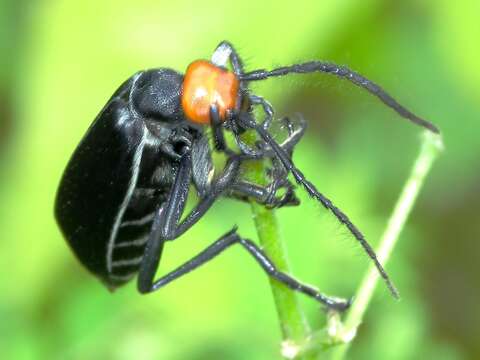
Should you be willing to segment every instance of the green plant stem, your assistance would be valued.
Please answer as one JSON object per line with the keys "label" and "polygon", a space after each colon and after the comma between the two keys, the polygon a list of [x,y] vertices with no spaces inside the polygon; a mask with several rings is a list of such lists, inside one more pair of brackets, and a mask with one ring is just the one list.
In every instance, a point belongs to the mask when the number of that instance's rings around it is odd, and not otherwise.
{"label": "green plant stem", "polygon": [[[397,202],[391,217],[381,239],[377,253],[379,261],[385,265],[394,247],[409,215],[424,181],[434,161],[439,153],[443,148],[442,140],[440,136],[425,132],[424,138],[420,152],[409,177]],[[378,273],[374,267],[370,266],[356,293],[354,302],[348,313],[341,332],[345,336],[352,338],[347,334],[355,334],[367,309],[379,278]],[[349,347],[350,341],[337,346],[333,351],[331,359],[338,360],[343,359]]]}
{"label": "green plant stem", "polygon": [[[270,278],[270,282],[280,324],[283,339],[282,348],[282,355],[287,358],[296,358],[295,353],[308,336],[310,331],[309,326],[298,301],[296,293],[281,283],[274,279]],[[270,259],[271,259],[278,269],[286,273],[290,273],[285,248],[281,238],[277,220],[274,211],[265,208],[252,200],[251,205],[254,221],[261,246]],[[266,173],[264,161],[248,161],[244,166],[245,176],[251,181],[258,184],[265,185],[266,183],[265,173]],[[246,142],[253,143],[252,134],[247,134],[243,138]],[[314,359],[308,356],[302,356],[301,359]]]}

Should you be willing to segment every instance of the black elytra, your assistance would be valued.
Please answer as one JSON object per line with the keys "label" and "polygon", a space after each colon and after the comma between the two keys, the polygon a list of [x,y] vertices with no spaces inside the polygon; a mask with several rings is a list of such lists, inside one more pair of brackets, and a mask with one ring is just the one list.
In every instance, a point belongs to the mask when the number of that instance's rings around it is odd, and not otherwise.
{"label": "black elytra", "polygon": [[[55,202],[55,217],[65,238],[81,263],[112,290],[137,276],[138,290],[142,293],[152,292],[210,260],[232,245],[239,244],[250,253],[269,276],[333,309],[344,310],[350,305],[349,301],[324,295],[317,290],[278,270],[275,265],[255,243],[240,236],[235,227],[190,260],[159,279],[154,279],[165,242],[175,240],[201,219],[218,197],[228,197],[248,201],[252,200],[271,208],[299,205],[293,185],[288,178],[289,174],[315,199],[332,212],[346,226],[367,252],[395,297],[398,293],[364,236],[340,209],[316,189],[293,163],[291,157],[294,147],[304,134],[306,123],[301,119],[281,119],[288,133],[281,143],[276,142],[268,130],[273,120],[273,108],[267,101],[247,90],[248,82],[295,73],[328,72],[348,80],[370,92],[403,117],[434,132],[439,132],[434,125],[416,116],[399,104],[377,85],[347,68],[324,62],[310,62],[275,69],[271,71],[261,70],[245,73],[240,58],[230,43],[224,41],[219,44],[212,56],[211,63],[224,70],[230,64],[239,83],[237,107],[228,109],[226,118],[222,118],[217,103],[210,103],[210,126],[215,146],[211,148],[204,126],[191,121],[184,115],[181,100],[184,76],[174,70],[163,68],[139,71],[121,85],[95,119],[73,154],[62,177]],[[243,161],[256,160],[269,160],[272,167],[269,171],[270,182],[266,187],[243,180],[238,170]],[[247,128],[256,131],[260,139],[253,147],[243,143],[240,136]],[[184,216],[186,201],[192,184],[199,196],[198,202],[190,212]],[[213,168],[212,151],[223,152],[227,158],[224,168],[219,171]],[[232,132],[237,144],[237,150],[229,148],[224,140],[224,131]],[[254,106],[261,106],[266,116],[259,124],[253,113]]]}

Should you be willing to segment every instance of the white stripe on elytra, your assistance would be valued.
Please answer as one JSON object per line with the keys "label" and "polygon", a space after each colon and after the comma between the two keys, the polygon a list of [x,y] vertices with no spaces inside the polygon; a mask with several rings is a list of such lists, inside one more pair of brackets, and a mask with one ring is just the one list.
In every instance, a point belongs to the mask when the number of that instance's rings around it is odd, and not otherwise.
{"label": "white stripe on elytra", "polygon": [[114,244],[114,248],[118,248],[136,246],[142,246],[146,244],[148,240],[149,236],[147,233],[147,235],[137,239],[131,241],[127,241]]}
{"label": "white stripe on elytra", "polygon": [[120,227],[132,226],[144,225],[148,223],[152,220],[153,220],[155,214],[153,212],[139,219],[131,220],[122,222],[120,225]]}
{"label": "white stripe on elytra", "polygon": [[143,255],[138,257],[129,259],[125,259],[114,261],[112,263],[112,267],[119,267],[126,266],[137,265],[141,263],[143,256]]}
{"label": "white stripe on elytra", "polygon": [[147,131],[145,127],[143,127],[143,131],[142,138],[135,152],[133,159],[132,169],[132,173],[126,194],[121,205],[114,222],[108,243],[106,256],[107,270],[110,274],[112,271],[112,258],[114,245],[115,241],[120,225],[123,216],[129,203],[131,197],[136,186],[137,181],[140,168],[140,164],[147,134]]}

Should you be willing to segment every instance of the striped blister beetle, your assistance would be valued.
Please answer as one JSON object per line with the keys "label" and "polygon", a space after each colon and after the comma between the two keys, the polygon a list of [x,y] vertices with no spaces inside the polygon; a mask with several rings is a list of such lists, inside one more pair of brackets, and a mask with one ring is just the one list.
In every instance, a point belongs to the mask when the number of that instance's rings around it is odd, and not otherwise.
{"label": "striped blister beetle", "polygon": [[[304,133],[306,122],[283,119],[287,133],[282,142],[277,142],[269,131],[274,117],[273,108],[266,100],[248,90],[248,83],[293,73],[300,74],[318,72],[329,73],[348,80],[371,93],[403,117],[434,132],[439,132],[435,126],[408,111],[376,84],[343,66],[315,61],[267,70],[244,72],[241,60],[231,44],[222,41],[215,50],[210,61],[198,60],[189,65],[184,75],[165,67],[137,72],[120,86],[91,125],[68,163],[58,190],[55,207],[55,216],[64,236],[82,264],[112,289],[126,283],[138,274],[137,283],[139,292],[148,293],[156,290],[207,262],[232,245],[239,244],[251,254],[269,276],[333,309],[345,310],[351,301],[327,296],[278,270],[265,253],[253,242],[240,236],[234,228],[184,264],[155,281],[155,276],[165,242],[177,239],[199,221],[217,199],[223,196],[252,200],[271,208],[298,204],[293,185],[288,179],[289,175],[346,226],[368,254],[393,295],[398,298],[397,291],[365,238],[349,218],[316,188],[293,163],[291,157],[293,149]],[[269,160],[272,165],[269,175],[271,181],[266,187],[243,180],[239,172],[240,165],[247,160]],[[213,150],[227,155],[225,165],[221,171],[215,171],[212,161],[212,149],[204,129],[206,125],[210,127],[213,140]],[[199,196],[199,202],[183,217],[188,193],[192,183]],[[255,131],[259,139],[254,145],[245,143],[240,136],[247,130]],[[224,131],[231,132],[237,147],[233,149],[226,144]],[[256,106],[265,114],[259,123],[253,114]]]}

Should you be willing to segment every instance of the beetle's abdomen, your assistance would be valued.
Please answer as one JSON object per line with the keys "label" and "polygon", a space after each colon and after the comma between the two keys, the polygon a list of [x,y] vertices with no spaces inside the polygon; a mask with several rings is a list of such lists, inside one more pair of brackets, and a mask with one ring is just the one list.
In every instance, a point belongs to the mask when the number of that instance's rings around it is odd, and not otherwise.
{"label": "beetle's abdomen", "polygon": [[221,119],[225,119],[226,111],[235,109],[237,107],[239,83],[237,76],[233,72],[220,68],[209,62],[204,60],[199,60],[189,64],[184,78],[181,96],[181,102],[184,113],[189,120],[196,123],[205,124],[210,124],[210,108],[213,104],[217,106]]}

